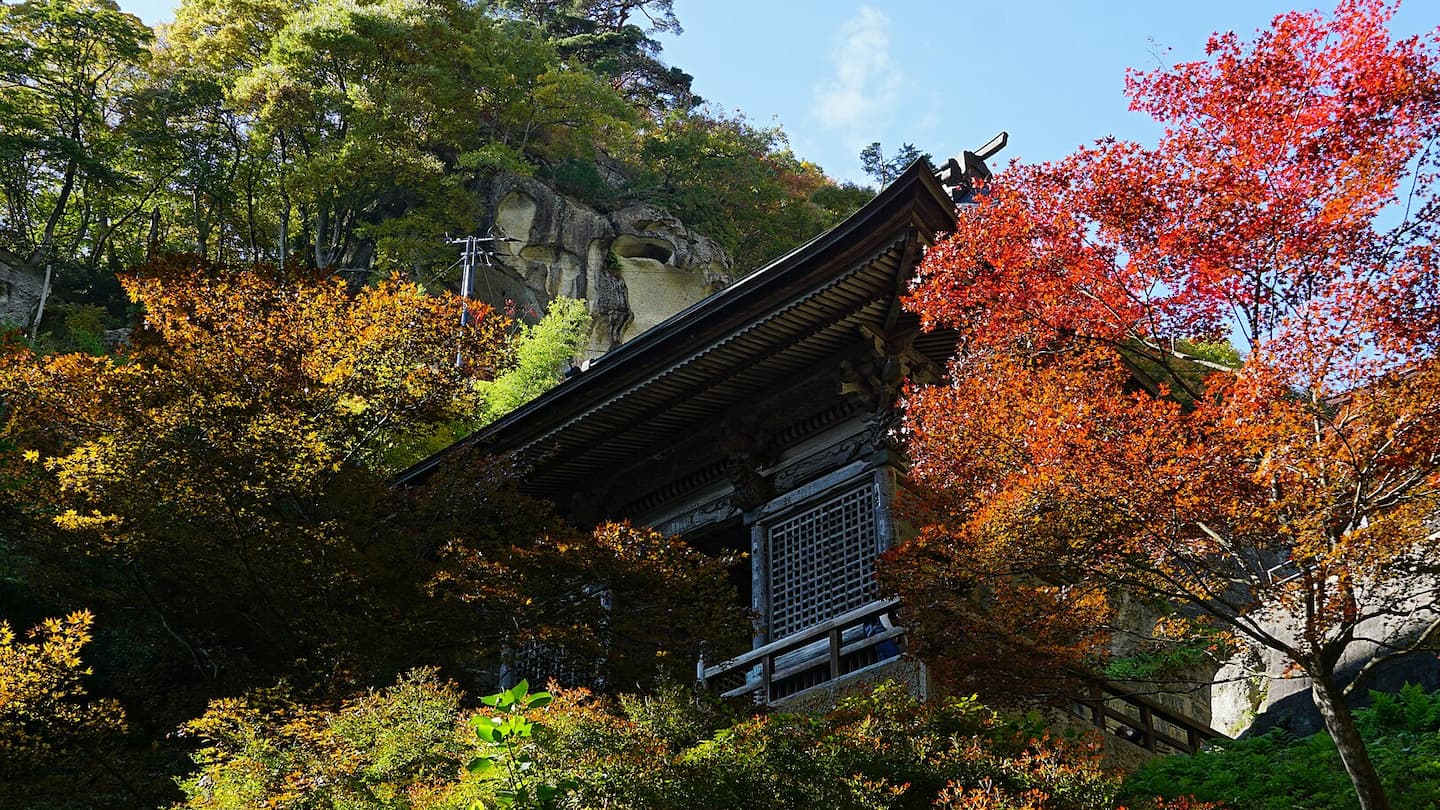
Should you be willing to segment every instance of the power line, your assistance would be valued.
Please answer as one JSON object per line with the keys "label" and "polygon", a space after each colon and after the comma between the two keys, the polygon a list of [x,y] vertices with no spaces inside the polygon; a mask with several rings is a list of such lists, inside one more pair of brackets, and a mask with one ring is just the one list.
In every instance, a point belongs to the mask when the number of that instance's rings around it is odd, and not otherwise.
{"label": "power line", "polygon": [[[482,266],[486,269],[491,268],[494,251],[493,244],[504,239],[490,233],[485,236],[468,236],[452,239],[447,236],[446,240],[449,244],[461,246],[461,255],[458,263],[463,267],[459,294],[462,299],[460,309],[460,326],[468,326],[470,317],[470,303],[474,278]],[[462,362],[462,356],[458,347],[455,361],[457,368]],[[489,273],[484,273],[487,289],[489,284]]]}

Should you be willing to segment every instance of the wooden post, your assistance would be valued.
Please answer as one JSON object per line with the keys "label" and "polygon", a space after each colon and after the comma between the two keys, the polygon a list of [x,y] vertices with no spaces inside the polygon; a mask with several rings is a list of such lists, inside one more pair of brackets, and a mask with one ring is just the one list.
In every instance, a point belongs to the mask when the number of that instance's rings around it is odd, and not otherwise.
{"label": "wooden post", "polygon": [[830,678],[833,681],[838,679],[841,674],[841,661],[840,656],[842,633],[841,628],[837,626],[830,629],[828,634],[829,642]]}
{"label": "wooden post", "polygon": [[769,655],[765,655],[762,659],[761,664],[761,691],[763,698],[763,702],[767,705],[773,701],[772,688],[772,681],[774,662],[773,657]]}
{"label": "wooden post", "polygon": [[1139,709],[1142,728],[1142,732],[1144,736],[1143,744],[1146,749],[1154,753],[1157,747],[1156,743],[1154,725],[1154,720],[1152,712],[1148,705],[1142,702],[1136,701]]}

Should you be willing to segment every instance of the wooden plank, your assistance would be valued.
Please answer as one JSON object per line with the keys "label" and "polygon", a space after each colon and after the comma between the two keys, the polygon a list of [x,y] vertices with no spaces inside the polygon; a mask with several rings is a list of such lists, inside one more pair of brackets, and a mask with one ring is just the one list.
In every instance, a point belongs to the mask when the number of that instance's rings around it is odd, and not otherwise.
{"label": "wooden plank", "polygon": [[[1173,737],[1166,733],[1158,730],[1154,732],[1154,737],[1157,742],[1162,742],[1182,752],[1189,753],[1193,753],[1195,749],[1188,746],[1186,742]],[[1149,747],[1153,752],[1155,749],[1155,745]]]}
{"label": "wooden plank", "polygon": [[[840,648],[840,657],[843,658],[890,639],[903,636],[905,628],[895,628],[875,635],[860,639]],[[773,676],[776,682],[821,667],[828,662],[827,656],[822,655],[817,656],[776,671]]]}

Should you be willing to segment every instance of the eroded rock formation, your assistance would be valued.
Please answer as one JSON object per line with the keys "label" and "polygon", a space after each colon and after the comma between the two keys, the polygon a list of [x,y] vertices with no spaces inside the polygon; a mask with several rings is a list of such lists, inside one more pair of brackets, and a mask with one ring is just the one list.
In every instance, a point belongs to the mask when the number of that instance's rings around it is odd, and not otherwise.
{"label": "eroded rock formation", "polygon": [[500,308],[512,300],[519,309],[540,311],[557,295],[587,300],[592,317],[591,336],[583,357],[594,358],[733,282],[731,261],[717,242],[691,231],[675,217],[654,205],[636,205],[604,215],[562,196],[538,180],[514,175],[499,175],[483,191],[491,217],[490,230],[497,238],[490,267],[482,269],[472,286],[472,295]]}
{"label": "eroded rock formation", "polygon": [[[1361,610],[1375,614],[1357,625],[1354,640],[1339,657],[1334,668],[1338,684],[1348,684],[1363,673],[1363,679],[1346,700],[1354,707],[1368,704],[1370,690],[1393,693],[1409,683],[1433,690],[1440,687],[1440,673],[1433,642],[1412,653],[1389,657],[1419,640],[1440,617],[1440,581],[1427,574],[1418,579],[1363,595]],[[1299,736],[1323,730],[1323,721],[1312,700],[1310,679],[1283,654],[1273,649],[1247,646],[1239,650],[1217,673],[1210,693],[1216,728],[1231,734],[1260,734],[1278,725]],[[1287,644],[1299,646],[1298,638],[1304,626],[1301,618],[1274,611],[1259,617],[1266,631]],[[1373,662],[1383,656],[1389,660]]]}

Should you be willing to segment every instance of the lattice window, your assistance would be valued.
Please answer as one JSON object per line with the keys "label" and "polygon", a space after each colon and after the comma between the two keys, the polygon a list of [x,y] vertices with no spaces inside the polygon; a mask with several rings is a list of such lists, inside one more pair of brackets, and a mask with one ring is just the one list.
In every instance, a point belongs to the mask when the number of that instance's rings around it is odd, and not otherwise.
{"label": "lattice window", "polygon": [[608,616],[613,607],[611,592],[597,585],[585,587],[562,598],[578,610],[592,611],[595,607],[586,603],[594,600],[603,612],[593,629],[595,635],[591,638],[598,654],[585,652],[591,646],[575,638],[569,643],[551,643],[538,639],[531,639],[518,646],[507,646],[503,655],[504,667],[502,679],[507,688],[525,677],[534,688],[540,688],[552,678],[567,687],[603,688],[604,657],[610,643]]}
{"label": "lattice window", "polygon": [[874,487],[867,484],[832,498],[801,513],[768,527],[769,582],[771,639],[779,639],[870,602],[875,591],[875,560],[878,553]]}
{"label": "lattice window", "polygon": [[510,651],[505,657],[506,669],[505,685],[511,685],[523,678],[528,680],[534,689],[539,689],[552,679],[567,687],[599,688],[600,684],[600,663],[575,654],[570,651],[537,641],[530,641],[519,649]]}

